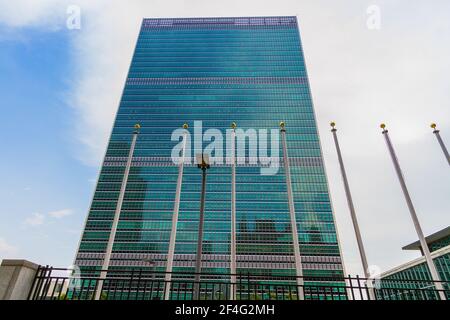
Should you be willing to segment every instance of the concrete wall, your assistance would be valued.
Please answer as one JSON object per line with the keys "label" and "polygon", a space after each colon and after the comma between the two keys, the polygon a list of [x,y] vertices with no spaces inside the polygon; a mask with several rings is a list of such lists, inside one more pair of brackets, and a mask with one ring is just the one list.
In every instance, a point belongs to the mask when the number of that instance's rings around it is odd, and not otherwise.
{"label": "concrete wall", "polygon": [[0,300],[26,300],[31,287],[38,267],[38,265],[25,260],[3,260],[0,266]]}

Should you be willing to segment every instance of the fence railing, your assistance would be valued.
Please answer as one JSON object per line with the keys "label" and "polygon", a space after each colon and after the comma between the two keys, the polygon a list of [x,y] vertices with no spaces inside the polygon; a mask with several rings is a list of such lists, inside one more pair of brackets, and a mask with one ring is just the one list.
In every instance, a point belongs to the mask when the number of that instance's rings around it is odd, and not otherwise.
{"label": "fence railing", "polygon": [[[195,273],[172,272],[171,282],[165,281],[165,272],[143,270],[109,270],[75,273],[69,269],[55,268],[47,266],[39,266],[28,299],[33,300],[159,300],[167,299],[176,300],[229,300],[233,295],[238,300],[299,300],[301,296],[306,300],[439,300],[439,294],[432,281],[416,279],[397,279],[393,280],[373,279],[367,279],[359,277],[303,277],[302,285],[299,285],[295,276],[256,275],[247,273],[236,274],[236,282],[231,282],[230,274],[201,273],[200,281],[195,281]],[[448,301],[450,298],[450,282],[443,281],[444,291]]]}

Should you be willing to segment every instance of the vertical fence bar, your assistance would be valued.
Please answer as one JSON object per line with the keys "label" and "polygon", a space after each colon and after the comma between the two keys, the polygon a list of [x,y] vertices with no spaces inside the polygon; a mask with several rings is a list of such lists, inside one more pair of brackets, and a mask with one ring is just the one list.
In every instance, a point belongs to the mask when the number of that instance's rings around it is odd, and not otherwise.
{"label": "vertical fence bar", "polygon": [[80,300],[83,300],[83,295],[84,287],[86,279],[80,279],[81,283],[79,294]]}
{"label": "vertical fence bar", "polygon": [[53,280],[55,280],[53,284],[52,292],[51,293],[50,300],[54,300],[54,297],[55,291],[59,283],[59,279],[61,278],[57,277]]}
{"label": "vertical fence bar", "polygon": [[[58,294],[57,299],[57,300],[61,300],[61,296],[62,296],[66,281],[68,280],[66,279],[64,277],[61,285],[61,288]],[[67,293],[66,292],[65,297],[67,297]]]}
{"label": "vertical fence bar", "polygon": [[369,299],[367,300],[374,300],[373,297],[373,296],[370,292],[370,290],[368,286],[367,285],[367,281],[366,283],[367,279],[364,283],[364,286],[367,298]]}
{"label": "vertical fence bar", "polygon": [[303,289],[297,285],[295,285],[296,291],[296,299],[299,300],[299,291]]}
{"label": "vertical fence bar", "polygon": [[126,284],[125,278],[124,280],[122,276],[122,283],[121,281],[122,285],[120,291],[120,300],[126,300],[124,299],[125,289],[126,291],[125,286],[125,282]]}
{"label": "vertical fence bar", "polygon": [[361,300],[364,300],[363,292],[361,286],[360,278],[358,274],[356,277],[356,278],[359,292]]}
{"label": "vertical fence bar", "polygon": [[148,280],[149,279],[145,278],[144,278],[143,282],[144,280],[143,296],[142,300],[146,300],[147,290],[148,284]]}
{"label": "vertical fence bar", "polygon": [[35,291],[35,286],[37,282],[37,281],[41,268],[40,264],[37,269],[32,283],[31,288],[28,294],[27,299],[27,300],[31,300],[31,298]]}
{"label": "vertical fence bar", "polygon": [[47,268],[48,276],[46,273],[45,275],[45,279],[46,277],[43,288],[43,292],[41,296],[41,300],[45,300],[46,299],[50,284],[51,284],[52,277],[51,276],[53,268],[54,267],[49,267],[51,268]]}
{"label": "vertical fence bar", "polygon": [[116,300],[117,296],[117,291],[119,283],[118,282],[116,279],[111,279],[114,280],[113,293],[113,300]]}
{"label": "vertical fence bar", "polygon": [[351,276],[352,275],[348,275],[349,282],[350,286],[351,296],[352,294],[352,300],[355,300],[354,291],[353,284],[353,280]]}
{"label": "vertical fence bar", "polygon": [[[111,287],[111,280],[109,280],[108,283],[108,290],[106,294],[107,299],[109,299]],[[94,283],[93,289],[93,293],[90,297],[90,300],[94,300],[95,298],[95,291],[96,287]],[[89,295],[91,291],[92,281],[92,280],[89,280],[88,285],[88,293]]]}
{"label": "vertical fence bar", "polygon": [[[156,296],[159,300],[160,290],[161,292],[160,284],[161,284],[159,280],[157,281]],[[166,297],[164,290],[167,288],[166,282],[164,281],[162,282],[163,286],[162,291],[163,297]],[[164,300],[169,300],[170,296],[167,296],[167,299]]]}
{"label": "vertical fence bar", "polygon": [[34,295],[34,299],[32,300],[37,300],[41,299],[42,289],[42,287],[45,281],[47,275],[47,271],[49,267],[47,264],[45,267],[41,268],[41,271],[40,276],[38,280],[37,287]]}
{"label": "vertical fence bar", "polygon": [[250,275],[248,271],[247,274],[247,300],[250,300]]}
{"label": "vertical fence bar", "polygon": [[132,289],[134,277],[134,274],[135,270],[133,269],[132,268],[131,275],[129,283],[127,298],[127,300],[130,300],[130,297]]}
{"label": "vertical fence bar", "polygon": [[242,273],[240,273],[238,274],[239,280],[239,300],[242,300]]}
{"label": "vertical fence bar", "polygon": [[150,300],[154,299],[153,298],[153,290],[154,284],[154,280],[153,277],[151,281],[150,296]]}
{"label": "vertical fence bar", "polygon": [[142,266],[139,270],[137,284],[136,292],[136,296],[135,300],[139,300],[140,287],[141,283],[142,271]]}

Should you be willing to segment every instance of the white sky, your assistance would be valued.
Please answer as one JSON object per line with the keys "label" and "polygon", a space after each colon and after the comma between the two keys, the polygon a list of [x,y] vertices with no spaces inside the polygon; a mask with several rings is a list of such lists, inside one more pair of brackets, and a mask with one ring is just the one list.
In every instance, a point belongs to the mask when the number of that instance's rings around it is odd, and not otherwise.
{"label": "white sky", "polygon": [[[69,3],[81,7],[81,29],[71,31],[72,62],[76,67],[69,76],[72,80],[68,101],[78,115],[69,129],[74,140],[78,143],[73,155],[88,165],[98,166],[103,155],[120,98],[142,17],[246,16],[298,15],[302,39],[332,196],[347,272],[362,274],[356,244],[348,211],[329,125],[330,120],[336,121],[342,150],[369,261],[384,270],[416,257],[418,253],[402,251],[400,247],[416,240],[415,232],[379,127],[380,122],[386,122],[426,235],[450,225],[450,170],[429,127],[432,120],[437,122],[444,140],[450,148],[450,61],[450,0],[419,1],[405,0],[376,1],[356,0],[328,1],[319,0],[309,1],[294,0],[262,1],[244,0],[136,1],[102,0],[93,1],[39,0],[0,0],[0,21],[14,28],[28,27],[46,29],[51,32],[65,27],[66,10]],[[368,15],[366,11],[373,4],[380,9],[380,30],[370,30],[367,26]]]}

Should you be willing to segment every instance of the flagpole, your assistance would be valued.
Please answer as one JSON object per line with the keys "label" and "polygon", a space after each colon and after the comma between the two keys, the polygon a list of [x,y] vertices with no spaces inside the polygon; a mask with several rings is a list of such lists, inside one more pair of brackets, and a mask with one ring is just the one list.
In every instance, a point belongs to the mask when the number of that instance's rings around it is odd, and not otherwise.
{"label": "flagpole", "polygon": [[290,168],[287,146],[286,140],[286,136],[285,123],[280,121],[280,128],[282,144],[283,154],[284,168],[286,179],[286,184],[287,190],[289,211],[290,215],[291,229],[292,234],[295,264],[297,285],[299,296],[299,300],[304,300],[304,286],[303,271],[301,259],[300,249],[298,237],[297,224],[293,195],[291,179]]}
{"label": "flagpole", "polygon": [[[354,206],[350,189],[347,177],[339,144],[335,126],[335,122],[331,122],[330,124],[332,128],[331,132],[332,132],[337,153],[343,182],[349,209],[355,233],[358,247],[366,281],[369,281],[370,277],[369,268],[360,230]],[[370,300],[375,300],[375,295],[372,287],[371,286],[368,288],[368,292]]]}
{"label": "flagpole", "polygon": [[165,279],[165,284],[164,299],[169,301],[170,295],[170,290],[172,274],[175,247],[177,228],[178,219],[180,202],[183,173],[185,157],[186,152],[187,134],[188,125],[184,123],[183,128],[185,131],[183,134],[183,139],[182,152],[178,166],[179,168],[174,205],[172,220],[172,225],[171,229],[167,259]]}
{"label": "flagpole", "polygon": [[425,257],[433,281],[435,286],[438,291],[441,300],[446,300],[446,298],[441,280],[431,256],[428,245],[427,244],[421,227],[414,207],[411,199],[397,158],[387,130],[385,124],[381,124],[380,127],[383,129],[382,134],[384,135],[387,146],[403,192],[409,210],[421,245],[422,251]]}
{"label": "flagpole", "polygon": [[235,129],[237,125],[234,121],[231,126],[232,128],[231,136],[232,138],[231,146],[232,150],[231,155],[232,155],[231,166],[232,177],[231,178],[232,182],[231,187],[231,239],[230,262],[231,285],[230,300],[236,300],[236,171],[235,148],[235,144],[236,134]]}
{"label": "flagpole", "polygon": [[445,157],[446,157],[448,163],[450,166],[450,156],[448,151],[440,135],[440,131],[436,129],[436,124],[432,122],[431,127],[432,128],[434,129],[433,132],[435,135],[440,145]]}
{"label": "flagpole", "polygon": [[99,300],[101,298],[102,286],[103,282],[106,277],[109,266],[114,242],[123,202],[127,184],[130,169],[138,134],[141,127],[139,124],[135,124],[132,141],[129,152],[125,169],[118,199],[113,220],[111,230],[106,249],[101,271],[100,272],[100,279],[96,289],[95,300]]}

